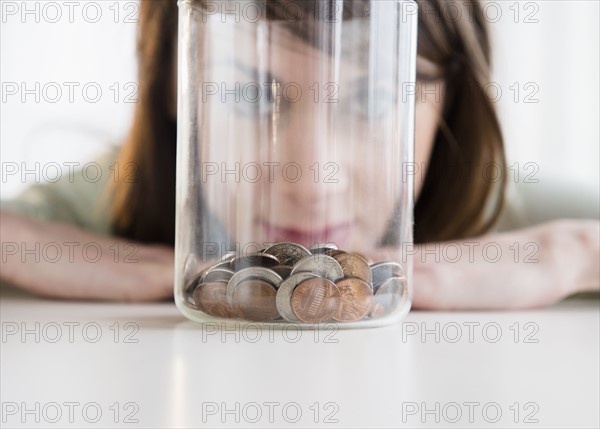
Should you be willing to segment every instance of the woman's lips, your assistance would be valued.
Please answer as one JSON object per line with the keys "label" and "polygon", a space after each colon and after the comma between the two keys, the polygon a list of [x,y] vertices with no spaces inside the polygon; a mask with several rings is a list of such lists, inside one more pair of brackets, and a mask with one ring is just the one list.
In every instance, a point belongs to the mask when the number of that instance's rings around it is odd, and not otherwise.
{"label": "woman's lips", "polygon": [[336,225],[318,229],[305,230],[280,226],[276,226],[267,222],[263,222],[265,234],[266,242],[295,242],[306,246],[310,246],[316,243],[330,242],[342,247],[344,242],[348,240],[352,223],[348,222]]}

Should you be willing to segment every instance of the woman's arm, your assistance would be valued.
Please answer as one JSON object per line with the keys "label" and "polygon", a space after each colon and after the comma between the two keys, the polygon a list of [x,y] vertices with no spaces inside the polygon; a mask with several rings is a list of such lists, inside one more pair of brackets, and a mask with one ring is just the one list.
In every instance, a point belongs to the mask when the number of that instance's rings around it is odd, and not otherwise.
{"label": "woman's arm", "polygon": [[132,301],[148,301],[168,298],[173,295],[174,256],[172,248],[164,246],[150,246],[95,234],[64,223],[41,221],[8,211],[0,210],[0,235],[2,239],[2,256],[0,278],[26,290],[43,296],[60,298]]}
{"label": "woman's arm", "polygon": [[[438,310],[512,309],[527,308],[550,305],[574,293],[589,291],[600,291],[600,222],[596,220],[563,220],[550,222],[525,229],[453,242],[416,246],[414,258],[414,289],[413,304],[415,308]],[[458,258],[458,248],[462,252]]]}

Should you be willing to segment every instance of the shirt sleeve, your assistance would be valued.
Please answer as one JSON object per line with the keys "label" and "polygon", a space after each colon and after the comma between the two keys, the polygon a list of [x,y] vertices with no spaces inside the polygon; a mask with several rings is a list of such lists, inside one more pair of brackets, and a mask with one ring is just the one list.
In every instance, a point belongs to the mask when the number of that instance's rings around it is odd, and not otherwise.
{"label": "shirt sleeve", "polygon": [[72,224],[102,235],[108,235],[110,231],[110,185],[114,172],[111,168],[115,161],[118,151],[118,147],[113,147],[92,162],[86,165],[86,170],[80,169],[74,171],[70,174],[63,174],[57,182],[31,185],[14,198],[0,201],[0,209],[18,213],[39,220],[52,221]]}
{"label": "shirt sleeve", "polygon": [[600,219],[600,201],[597,190],[592,186],[579,186],[574,184],[558,183],[544,183],[540,182],[533,183],[508,183],[504,208],[498,220],[493,228],[493,232],[501,232],[523,228],[558,219]]}

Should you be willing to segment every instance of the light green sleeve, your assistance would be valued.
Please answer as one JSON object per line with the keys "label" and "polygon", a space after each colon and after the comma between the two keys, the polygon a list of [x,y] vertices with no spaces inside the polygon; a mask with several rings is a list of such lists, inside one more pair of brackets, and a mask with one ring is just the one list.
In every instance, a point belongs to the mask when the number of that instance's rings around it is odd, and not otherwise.
{"label": "light green sleeve", "polygon": [[106,188],[114,178],[114,164],[119,151],[119,147],[113,147],[88,164],[84,165],[85,173],[83,169],[75,170],[69,175],[66,171],[56,182],[31,185],[14,198],[0,201],[0,209],[22,214],[40,220],[53,221],[71,224],[102,235],[108,235],[110,231],[110,206],[111,196]]}
{"label": "light green sleeve", "polygon": [[600,201],[597,190],[593,184],[586,186],[558,182],[550,183],[541,180],[535,183],[508,183],[504,208],[499,219],[494,226],[492,232],[501,232],[524,228],[558,219],[600,219]]}

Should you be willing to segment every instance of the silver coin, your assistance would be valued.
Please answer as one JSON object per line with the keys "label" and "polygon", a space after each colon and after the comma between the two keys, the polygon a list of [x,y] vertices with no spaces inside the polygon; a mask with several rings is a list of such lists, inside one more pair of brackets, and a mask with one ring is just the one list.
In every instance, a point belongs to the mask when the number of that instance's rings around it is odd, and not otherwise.
{"label": "silver coin", "polygon": [[276,306],[281,316],[288,322],[302,323],[293,312],[291,305],[291,296],[295,288],[303,281],[311,278],[318,277],[317,275],[306,272],[299,272],[289,277],[281,283],[278,289],[276,297]]}
{"label": "silver coin", "polygon": [[211,267],[210,269],[205,272],[202,278],[202,283],[210,283],[219,281],[223,281],[227,282],[234,275],[234,271],[226,268],[218,267],[214,267],[216,268]]}
{"label": "silver coin", "polygon": [[252,254],[238,257],[234,258],[231,262],[231,267],[234,271],[238,271],[246,268],[253,267],[261,267],[268,268],[280,264],[278,259],[274,255],[259,253],[261,254]]}
{"label": "silver coin", "polygon": [[291,274],[292,266],[286,265],[278,265],[270,268],[278,274],[284,279],[288,278]]}
{"label": "silver coin", "polygon": [[231,269],[231,263],[232,259],[230,258],[231,259],[221,261],[216,263],[212,265],[207,269],[204,271],[206,271],[219,268],[230,269]]}
{"label": "silver coin", "polygon": [[329,242],[325,243],[316,243],[308,248],[311,254],[320,254],[333,250],[338,250],[338,246],[335,243]]}
{"label": "silver coin", "polygon": [[275,256],[279,260],[281,265],[293,265],[303,258],[312,255],[310,251],[304,247],[298,244],[289,242],[282,242],[273,245],[269,247],[262,252],[265,254],[269,254]]}
{"label": "silver coin", "polygon": [[301,272],[309,272],[328,279],[335,282],[343,277],[344,275],[341,265],[332,257],[322,254],[316,254],[314,255],[308,256],[302,259],[295,264],[292,270],[292,275]]}
{"label": "silver coin", "polygon": [[240,283],[246,280],[255,279],[263,280],[277,288],[278,288],[282,281],[282,277],[274,271],[264,267],[248,267],[250,268],[245,268],[238,271],[230,278],[227,287],[227,300],[230,305],[233,305],[233,295],[235,290]]}
{"label": "silver coin", "polygon": [[394,280],[393,282],[394,286],[389,286],[391,287],[395,287],[398,291],[399,289],[399,295],[403,296],[406,290],[407,280],[405,276],[393,276],[384,281],[373,288],[373,293],[375,294],[381,287],[382,286],[388,282],[388,280],[392,279]]}
{"label": "silver coin", "polygon": [[402,266],[398,263],[390,261],[388,262],[381,262],[371,265],[372,279],[372,283],[375,288],[388,279],[392,277],[398,277],[403,276],[403,271]]}
{"label": "silver coin", "polygon": [[404,298],[406,287],[406,277],[391,277],[386,280],[378,287],[376,289],[373,296],[371,312],[371,317],[375,319],[376,318],[384,317],[395,311],[399,306]]}
{"label": "silver coin", "polygon": [[234,251],[227,251],[221,258],[220,260],[222,261],[226,261],[230,262],[232,260],[236,257],[236,252]]}

